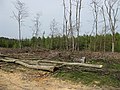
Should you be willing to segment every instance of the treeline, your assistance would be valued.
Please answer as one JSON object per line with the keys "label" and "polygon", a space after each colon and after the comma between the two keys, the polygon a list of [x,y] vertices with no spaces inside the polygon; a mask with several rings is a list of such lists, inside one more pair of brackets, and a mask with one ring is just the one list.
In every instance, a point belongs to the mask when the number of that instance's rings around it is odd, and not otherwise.
{"label": "treeline", "polygon": [[[56,50],[72,50],[71,39],[72,38],[67,38],[67,37],[63,35],[64,36],[48,37],[50,36],[46,37],[37,37],[39,38],[34,37],[30,39],[23,39],[21,44],[22,44],[22,48],[26,47],[35,48],[44,48],[52,50],[58,49]],[[112,44],[111,39],[112,41],[112,35],[110,34],[106,34],[106,36],[100,35],[95,36],[85,35],[77,37],[74,37],[75,44],[74,45],[75,49],[73,50],[78,50],[78,46],[79,47],[79,51],[85,50],[96,51],[111,51]],[[0,47],[9,48],[19,48],[19,40],[15,39],[11,39],[2,37],[0,39]],[[118,33],[116,33],[115,36],[116,40],[115,38],[115,50],[116,52],[120,52],[120,34]],[[67,39],[67,44],[66,41],[66,37]],[[97,42],[96,40],[97,37]]]}

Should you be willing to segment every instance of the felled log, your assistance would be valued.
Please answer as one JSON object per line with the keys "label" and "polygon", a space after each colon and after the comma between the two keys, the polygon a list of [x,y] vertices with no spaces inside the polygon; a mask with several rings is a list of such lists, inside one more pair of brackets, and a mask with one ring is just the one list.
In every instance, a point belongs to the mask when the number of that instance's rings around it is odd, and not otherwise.
{"label": "felled log", "polygon": [[39,63],[43,62],[50,63],[58,64],[67,65],[79,66],[88,67],[98,68],[102,68],[104,66],[102,65],[97,65],[91,64],[81,63],[77,63],[65,62],[56,61],[44,60],[39,60]]}
{"label": "felled log", "polygon": [[6,59],[2,58],[4,59],[0,59],[0,61],[2,61],[10,63],[14,63],[24,66],[28,68],[35,69],[45,70],[48,71],[53,72],[56,67],[55,63],[54,65],[41,65],[43,64],[39,65],[31,65],[17,59],[9,58],[4,58]]}
{"label": "felled log", "polygon": [[26,63],[19,61],[15,61],[16,64],[19,64],[28,68],[37,69],[49,71],[53,72],[55,68],[55,66],[50,65],[52,66],[44,65],[30,65]]}
{"label": "felled log", "polygon": [[1,58],[0,61],[2,61],[10,63],[16,63],[14,62],[18,59],[8,58]]}
{"label": "felled log", "polygon": [[0,57],[3,57],[1,58],[6,57],[8,56],[0,53]]}

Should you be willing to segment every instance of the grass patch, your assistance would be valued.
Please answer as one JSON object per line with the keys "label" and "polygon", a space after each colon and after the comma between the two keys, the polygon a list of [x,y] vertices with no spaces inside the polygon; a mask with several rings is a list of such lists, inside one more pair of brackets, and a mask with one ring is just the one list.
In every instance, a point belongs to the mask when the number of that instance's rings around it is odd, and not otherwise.
{"label": "grass patch", "polygon": [[90,60],[89,63],[94,64],[101,64],[105,67],[103,68],[112,69],[120,70],[120,60],[110,60],[101,59],[97,60]]}
{"label": "grass patch", "polygon": [[116,87],[120,87],[120,81],[118,79],[111,75],[101,75],[97,73],[87,72],[73,71],[67,71],[61,70],[57,72],[54,74],[54,77],[61,78],[59,79],[65,80],[69,80],[76,83],[80,82],[86,85],[92,85],[103,86],[104,85]]}
{"label": "grass patch", "polygon": [[115,70],[119,72],[115,72],[115,73],[111,71],[109,73],[99,72],[100,71],[96,72],[91,72],[81,71],[81,68],[77,67],[75,70],[72,66],[72,69],[62,68],[58,71],[54,73],[54,77],[55,77],[65,80],[69,80],[76,83],[80,82],[86,85],[92,85],[101,86],[99,87],[104,86],[110,86],[120,88],[120,63],[115,61],[116,60],[92,60],[88,63],[95,64],[101,64],[105,67],[102,68],[105,70]]}

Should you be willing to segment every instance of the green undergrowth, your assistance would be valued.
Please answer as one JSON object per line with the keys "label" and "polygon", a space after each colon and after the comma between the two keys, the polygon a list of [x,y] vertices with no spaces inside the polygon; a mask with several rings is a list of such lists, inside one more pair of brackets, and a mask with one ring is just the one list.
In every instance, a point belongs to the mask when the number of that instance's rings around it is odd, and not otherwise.
{"label": "green undergrowth", "polygon": [[80,82],[86,85],[94,85],[101,86],[106,85],[104,86],[108,85],[106,86],[120,87],[120,80],[118,80],[115,76],[111,75],[101,75],[96,73],[88,72],[73,71],[66,71],[62,70],[64,71],[59,71],[54,74],[54,77],[61,78],[59,79],[65,80],[69,80],[73,82],[78,83]]}
{"label": "green undergrowth", "polygon": [[[67,69],[67,68],[61,68],[60,70],[56,71],[53,76],[57,78],[59,78],[63,80],[69,80],[76,83],[79,83],[80,82],[86,85],[91,85],[91,86],[93,85],[93,86],[96,85],[96,86],[100,86],[101,87],[101,86],[112,86],[112,87],[117,87],[117,88],[120,88],[120,63],[119,62],[113,61],[112,60],[107,61],[107,60],[91,60],[89,63],[92,63],[92,64],[102,64],[104,67],[102,68],[107,71],[109,69],[109,73],[101,72],[98,71],[98,72],[89,72],[89,71],[82,71],[82,70],[80,70],[80,68],[78,66],[77,69]],[[110,71],[110,70],[113,70],[113,71]],[[115,71],[114,73],[113,71]]]}
{"label": "green undergrowth", "polygon": [[89,63],[94,64],[102,64],[103,66],[103,68],[108,69],[113,69],[120,70],[120,60],[108,60],[104,59],[100,59],[98,60],[90,60]]}

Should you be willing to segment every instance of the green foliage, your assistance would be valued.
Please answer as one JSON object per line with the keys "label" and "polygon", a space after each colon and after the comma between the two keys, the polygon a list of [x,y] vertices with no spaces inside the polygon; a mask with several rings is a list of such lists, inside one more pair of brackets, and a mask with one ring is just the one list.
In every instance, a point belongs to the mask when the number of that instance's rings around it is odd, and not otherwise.
{"label": "green foliage", "polygon": [[25,47],[30,47],[31,45],[31,40],[33,39],[29,40],[31,39],[24,39],[22,42],[22,46]]}
{"label": "green foliage", "polygon": [[[22,47],[26,47],[41,48],[51,49],[54,50],[54,49],[65,50],[67,49],[67,45],[69,50],[71,50],[72,46],[71,38],[67,38],[64,34],[63,36],[56,36],[52,37],[54,36],[48,37],[41,37],[35,38],[37,37],[33,37],[30,39],[23,39],[22,42]],[[112,43],[111,44],[112,40],[112,35],[110,34],[105,35],[107,36],[101,35],[93,36],[89,35],[85,35],[77,37],[74,37],[74,43],[75,49],[76,51],[78,47],[80,51],[83,50],[100,51],[104,51],[104,42],[105,44],[105,51],[111,51]],[[0,39],[0,47],[12,48],[16,48],[20,47],[18,46],[19,44],[18,40],[14,39],[10,39],[2,37]],[[115,50],[116,52],[120,52],[120,34],[118,33],[116,33],[115,36]],[[67,43],[66,41],[67,39]]]}
{"label": "green foliage", "polygon": [[1,37],[0,40],[0,47],[13,48],[19,47],[18,46],[18,40],[5,38],[3,37]]}

